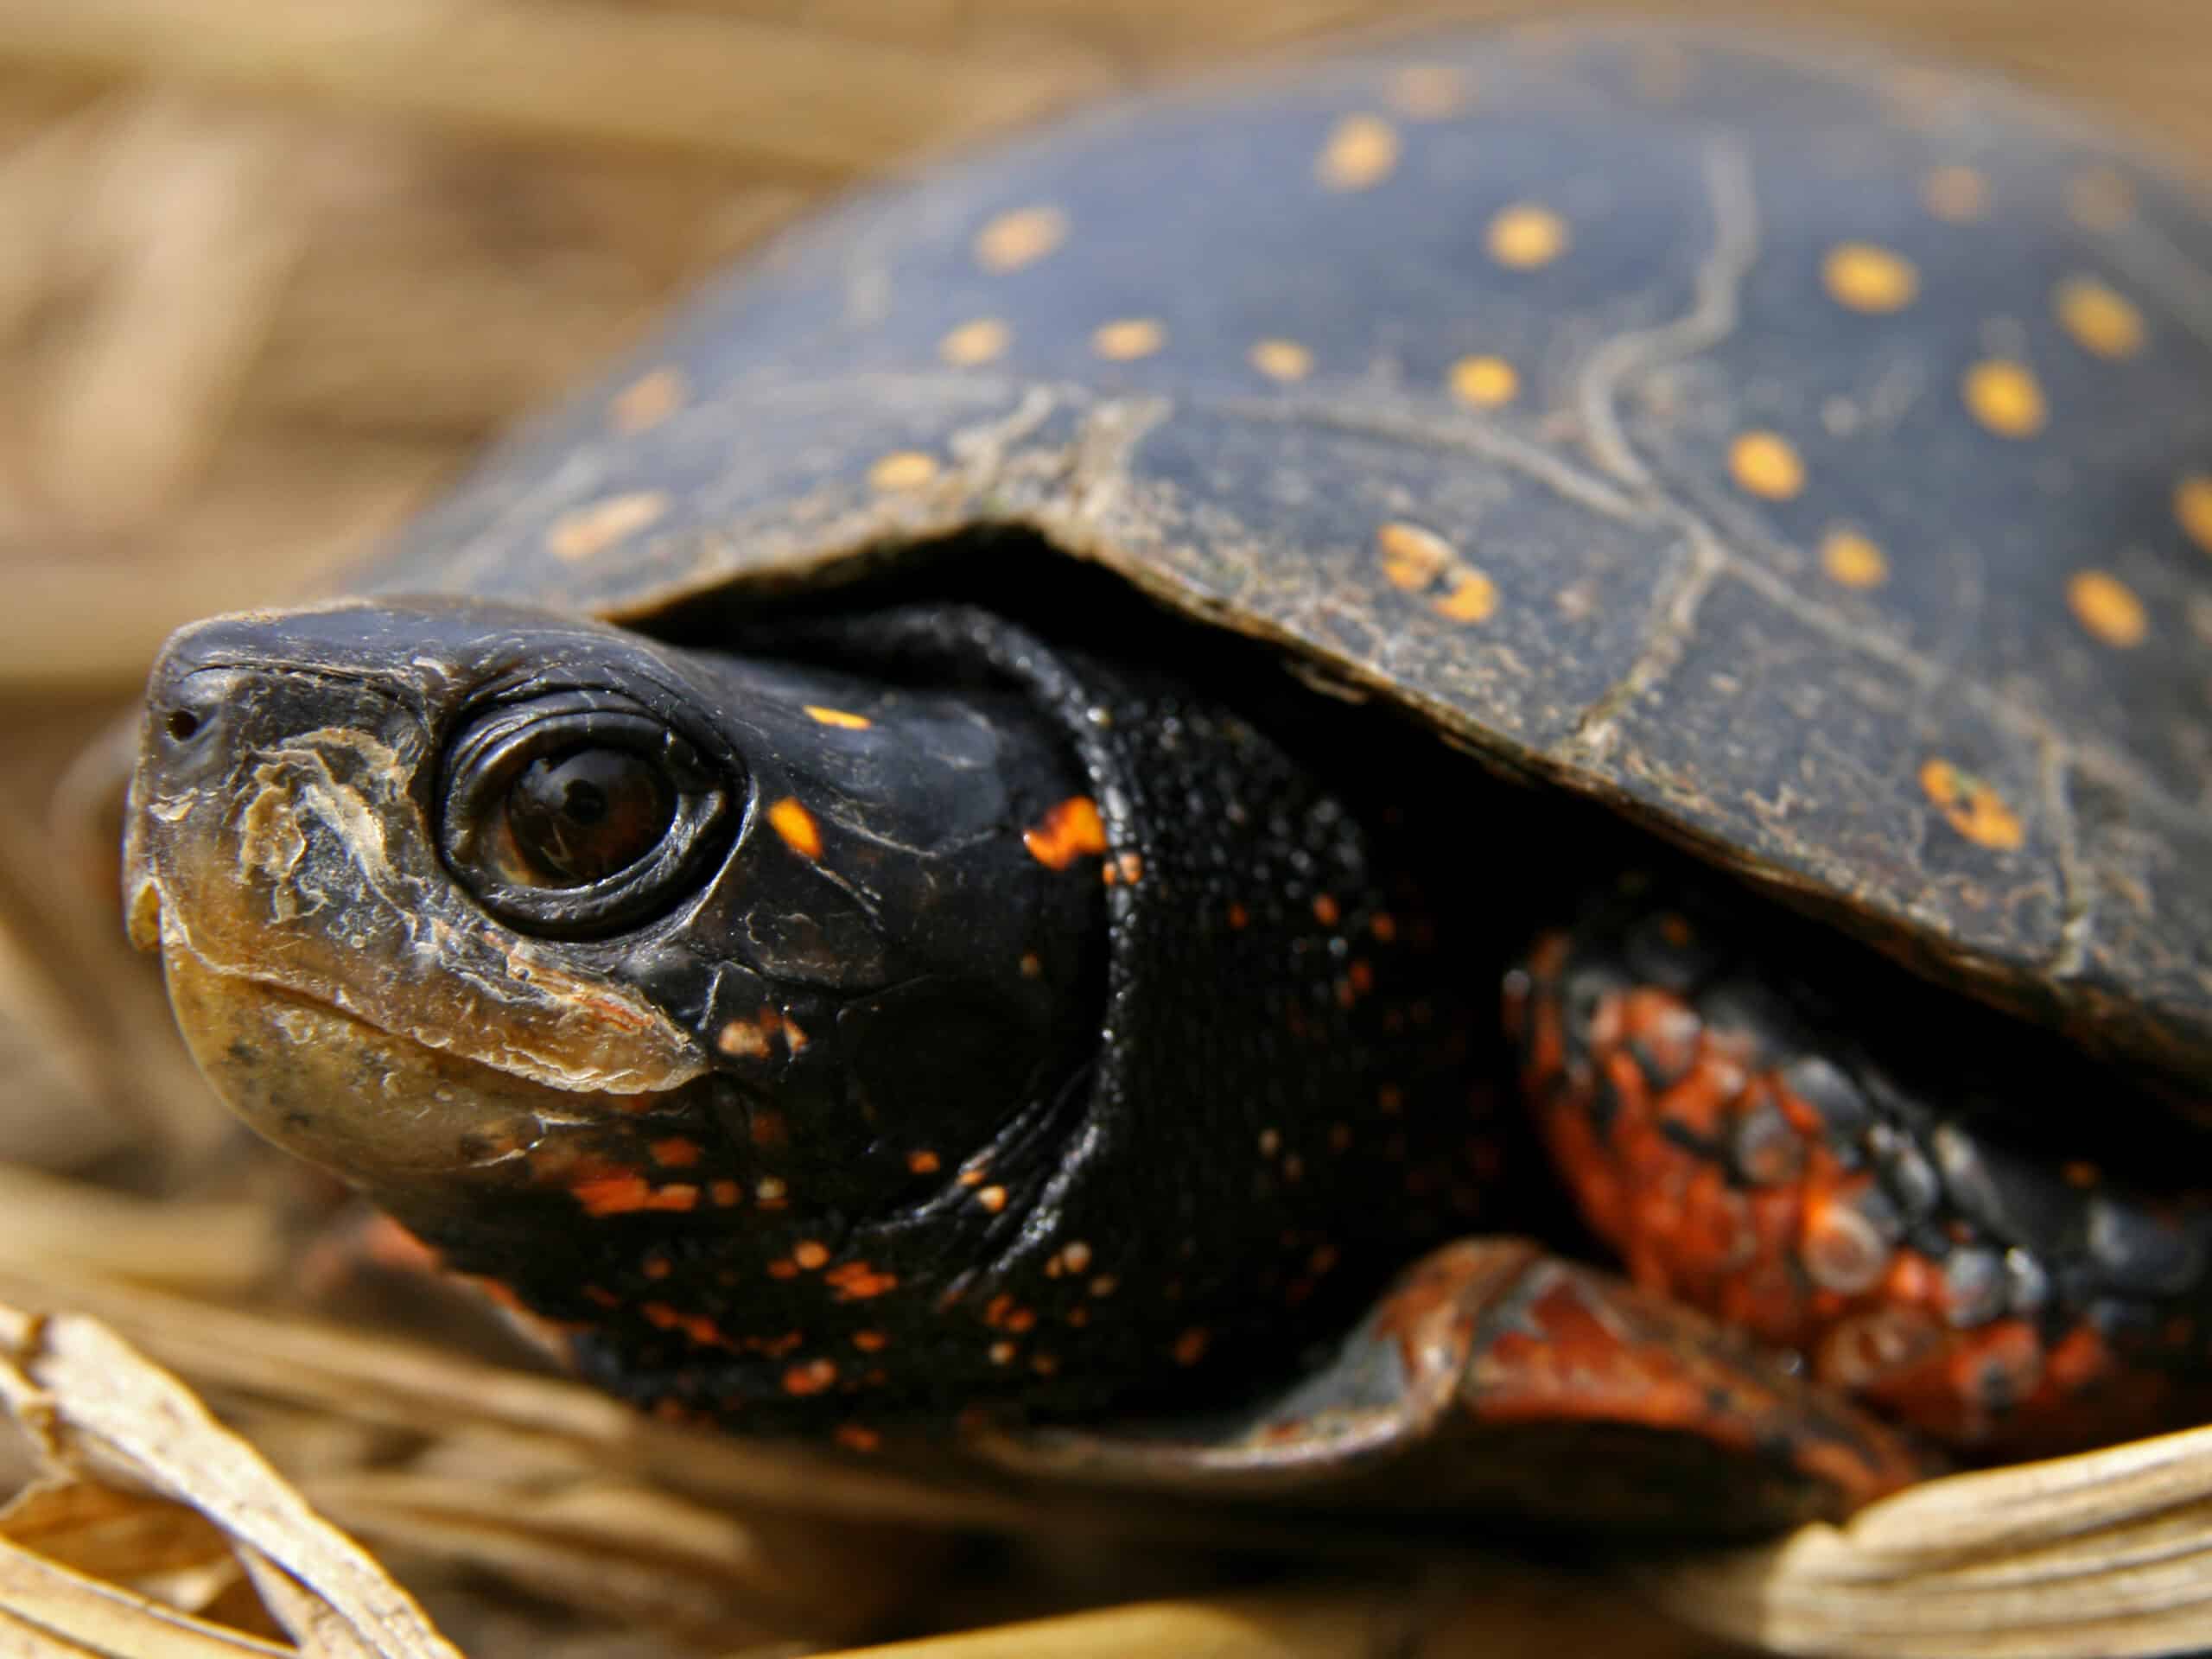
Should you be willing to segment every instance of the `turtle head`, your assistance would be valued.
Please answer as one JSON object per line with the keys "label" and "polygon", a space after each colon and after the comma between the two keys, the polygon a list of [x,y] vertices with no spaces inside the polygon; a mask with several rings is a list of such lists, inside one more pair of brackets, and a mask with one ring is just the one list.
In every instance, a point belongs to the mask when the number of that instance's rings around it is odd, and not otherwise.
{"label": "turtle head", "polygon": [[1370,799],[1336,794],[1251,721],[1150,671],[1058,650],[1011,623],[950,605],[779,624],[732,649],[690,650],[592,622],[486,603],[359,604],[215,620],[177,636],[151,676],[128,860],[133,931],[159,952],[185,1035],[214,1085],[262,1135],[353,1181],[462,1271],[501,1282],[537,1313],[572,1327],[585,1373],[639,1402],[776,1429],[957,1415],[994,1402],[1064,1410],[1265,1371],[1457,1219],[1469,1159],[1463,972],[1447,963],[1370,834]]}
{"label": "turtle head", "polygon": [[[226,616],[177,635],[151,674],[126,861],[133,936],[161,954],[175,1012],[199,1063],[229,1103],[264,1136],[354,1182],[464,1268],[513,1284],[538,1312],[577,1323],[682,1319],[650,1334],[671,1357],[758,1345],[804,1367],[787,1333],[868,1329],[871,1302],[918,1268],[847,1249],[871,1222],[925,1236],[933,1204],[980,1230],[993,1219],[958,1179],[1062,1103],[1096,1039],[1103,888],[1032,851],[1022,833],[1085,791],[1051,721],[1014,692],[978,684],[936,693],[769,659],[677,651],[611,627],[505,607],[429,601]],[[688,1252],[764,1287],[757,1322],[696,1313],[656,1276]],[[787,1307],[798,1287],[837,1312]]]}

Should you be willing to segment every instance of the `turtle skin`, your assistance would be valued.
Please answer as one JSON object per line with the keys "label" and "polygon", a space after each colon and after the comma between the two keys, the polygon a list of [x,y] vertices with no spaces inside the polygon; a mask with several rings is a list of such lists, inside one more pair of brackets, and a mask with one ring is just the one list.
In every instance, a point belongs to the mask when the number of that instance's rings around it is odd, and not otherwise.
{"label": "turtle skin", "polygon": [[[1022,1406],[1090,1426],[990,1451],[999,1465],[1105,1481],[1405,1501],[1402,1471],[1459,1433],[1480,1442],[1421,1502],[1548,1504],[1556,1467],[1610,1471],[1570,1512],[1766,1519],[1845,1508],[1935,1466],[1832,1388],[1995,1455],[2133,1432],[2200,1413],[2207,1210],[2186,1180],[2212,1071],[2205,557],[2212,544],[2212,228],[2183,188],[2072,119],[2002,87],[1870,54],[1649,28],[1545,29],[1395,43],[1100,111],[851,204],[772,247],[595,389],[513,440],[321,611],[218,623],[179,638],[154,676],[132,904],[207,1069],[264,1131],[354,1178],[453,1259],[574,1326],[587,1371],[642,1403],[880,1450],[896,1421]],[[874,901],[923,809],[869,796],[838,733],[901,729],[917,684],[957,686],[996,745],[1012,842],[890,881],[933,972],[968,950],[990,1010],[868,1028],[970,1033],[861,1090],[859,1124],[796,1150],[712,1090],[757,1063],[817,1065],[856,1005],[825,996],[867,930],[754,941],[741,972],[700,943],[733,868],[787,899],[833,875]],[[650,825],[702,825],[663,861],[703,884],[679,911],[534,899],[454,800],[517,786],[478,764],[482,687],[559,720],[657,721],[727,767],[621,795]],[[1504,1241],[1522,1147],[1469,1075],[1514,1077],[1582,1219],[1633,1285]],[[562,1153],[446,1121],[462,1096],[550,1122],[546,1088],[593,1097]],[[408,1122],[302,1103],[362,1096],[360,1055],[440,1105]],[[947,1144],[893,1143],[872,1111],[897,1084],[928,1096]],[[1406,968],[1431,893],[1491,926]],[[1230,1414],[1119,1438],[1114,1412],[1181,1394]],[[863,1254],[845,1224],[951,1179]],[[329,941],[409,973],[363,990]],[[1281,658],[1330,714],[1282,713]],[[543,749],[535,823],[577,749]],[[678,1218],[746,1210],[742,1246]],[[302,944],[341,892],[360,922]],[[950,763],[952,721],[899,753]],[[1213,1016],[1250,989],[1268,1033]],[[279,991],[238,1015],[233,981]],[[820,1284],[804,1329],[777,1311]],[[1038,869],[1093,883],[1078,906]]]}

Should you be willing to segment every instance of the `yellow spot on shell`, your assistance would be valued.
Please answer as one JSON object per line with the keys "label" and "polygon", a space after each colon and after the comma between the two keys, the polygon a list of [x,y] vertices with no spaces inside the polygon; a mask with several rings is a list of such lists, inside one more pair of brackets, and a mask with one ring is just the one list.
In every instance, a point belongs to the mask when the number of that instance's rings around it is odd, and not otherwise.
{"label": "yellow spot on shell", "polygon": [[1091,342],[1094,353],[1104,359],[1120,361],[1142,359],[1159,352],[1165,341],[1165,329],[1157,320],[1141,318],[1116,320],[1101,326],[1093,334]]}
{"label": "yellow spot on shell", "polygon": [[1897,312],[1910,305],[1918,292],[1918,273],[1912,261],[1893,251],[1866,242],[1845,242],[1832,248],[1823,261],[1822,276],[1828,294],[1840,304],[1861,312],[1878,314]]}
{"label": "yellow spot on shell", "polygon": [[880,492],[911,490],[925,486],[937,477],[939,468],[936,457],[920,450],[893,451],[880,457],[870,468],[868,476],[870,486]]}
{"label": "yellow spot on shell", "polygon": [[1268,378],[1285,384],[1302,380],[1310,374],[1313,365],[1312,353],[1301,344],[1287,339],[1269,338],[1254,343],[1248,358],[1253,368]]}
{"label": "yellow spot on shell", "polygon": [[1961,385],[1962,397],[1971,414],[1986,429],[1999,435],[2019,440],[2040,434],[2047,421],[2047,410],[2039,384],[2027,366],[2012,360],[1993,359],[1977,362],[1967,370]]}
{"label": "yellow spot on shell", "polygon": [[1441,575],[1458,556],[1449,543],[1432,531],[1405,522],[1391,522],[1382,525],[1376,534],[1385,578],[1394,586],[1407,591],[1420,589]]}
{"label": "yellow spot on shell", "polygon": [[1469,355],[1452,363],[1447,378],[1453,396],[1471,406],[1485,409],[1497,408],[1509,403],[1519,393],[1519,375],[1511,364],[1495,355]]}
{"label": "yellow spot on shell", "polygon": [[1549,209],[1535,204],[1519,203],[1503,209],[1489,223],[1486,242],[1490,256],[1500,264],[1516,270],[1534,269],[1547,264],[1564,252],[1571,238],[1566,221]]}
{"label": "yellow spot on shell", "polygon": [[2083,170],[2069,181],[2065,194],[2069,215],[2081,228],[2098,232],[2108,232],[2122,228],[2133,219],[2135,211],[2134,190],[2130,182],[2113,168],[2101,166]]}
{"label": "yellow spot on shell", "polygon": [[2104,644],[2120,649],[2140,645],[2148,632],[2148,619],[2143,602],[2128,586],[2107,571],[2089,569],[2078,572],[2069,580],[2067,593],[2068,604],[2082,626]]}
{"label": "yellow spot on shell", "polygon": [[663,366],[639,378],[611,401],[609,413],[612,428],[620,434],[634,435],[655,427],[682,406],[687,394],[686,382],[679,370]]}
{"label": "yellow spot on shell", "polygon": [[810,812],[793,797],[784,797],[772,804],[766,813],[772,827],[791,850],[810,861],[819,859],[823,848],[819,827]]}
{"label": "yellow spot on shell", "polygon": [[1433,601],[1432,608],[1450,620],[1470,623],[1485,620],[1497,610],[1499,596],[1494,583],[1484,573],[1469,568],[1452,572],[1446,591]]}
{"label": "yellow spot on shell", "polygon": [[820,724],[847,730],[864,730],[871,728],[872,722],[867,716],[830,707],[803,704],[804,713]]}
{"label": "yellow spot on shell", "polygon": [[1922,765],[1918,779],[1928,798],[1942,810],[1947,821],[1962,836],[1981,846],[1999,850],[2016,849],[2024,843],[2024,830],[2020,820],[1990,785],[1941,758],[1930,758]]}
{"label": "yellow spot on shell", "polygon": [[1019,269],[1052,254],[1065,239],[1069,227],[1065,214],[1050,207],[1034,207],[1003,213],[988,222],[976,235],[973,249],[976,262],[986,271],[1000,275]]}
{"label": "yellow spot on shell", "polygon": [[1404,116],[1419,120],[1443,119],[1465,111],[1471,101],[1471,89],[1464,73],[1452,67],[1439,64],[1418,64],[1405,67],[1393,77],[1388,96],[1391,105]]}
{"label": "yellow spot on shell", "polygon": [[1782,500],[1795,498],[1802,489],[1806,477],[1803,464],[1795,448],[1780,435],[1766,430],[1755,430],[1741,434],[1731,446],[1729,461],[1731,473],[1738,485],[1746,492],[1769,499]]}
{"label": "yellow spot on shell", "polygon": [[1845,526],[1832,530],[1824,538],[1821,549],[1821,565],[1827,576],[1840,585],[1858,590],[1876,588],[1886,581],[1889,571],[1888,561],[1879,546],[1862,532]]}
{"label": "yellow spot on shell", "polygon": [[2182,529],[2204,552],[2212,553],[2212,474],[2198,473],[2183,475],[2174,492],[2174,512]]}
{"label": "yellow spot on shell", "polygon": [[1383,524],[1376,533],[1384,577],[1391,585],[1408,593],[1429,591],[1429,607],[1436,613],[1455,622],[1471,623],[1487,620],[1497,608],[1500,595],[1492,580],[1465,561],[1448,541],[1433,531],[1407,522],[1395,521]]}
{"label": "yellow spot on shell", "polygon": [[1395,168],[1400,149],[1397,132],[1389,122],[1374,115],[1360,114],[1342,118],[1332,130],[1313,166],[1315,180],[1325,188],[1341,191],[1364,189],[1384,181]]}
{"label": "yellow spot on shell", "polygon": [[570,512],[556,521],[547,533],[547,545],[556,556],[565,562],[580,562],[605,551],[657,522],[664,515],[671,502],[664,493],[652,491],[616,495]]}
{"label": "yellow spot on shell", "polygon": [[1933,168],[1923,182],[1923,200],[1929,213],[1937,218],[1954,224],[1980,220],[1987,210],[1988,188],[1986,179],[1976,168],[1961,164],[1949,164]]}
{"label": "yellow spot on shell", "polygon": [[2085,349],[2101,357],[2119,359],[2138,356],[2145,343],[2146,330],[2143,317],[2133,303],[2106,283],[2094,277],[2076,276],[2061,283],[2054,293],[2053,308],[2063,328]]}
{"label": "yellow spot on shell", "polygon": [[1012,333],[1008,325],[1000,319],[988,317],[971,320],[950,330],[938,343],[939,359],[952,366],[972,366],[995,360],[1004,355],[1011,345]]}

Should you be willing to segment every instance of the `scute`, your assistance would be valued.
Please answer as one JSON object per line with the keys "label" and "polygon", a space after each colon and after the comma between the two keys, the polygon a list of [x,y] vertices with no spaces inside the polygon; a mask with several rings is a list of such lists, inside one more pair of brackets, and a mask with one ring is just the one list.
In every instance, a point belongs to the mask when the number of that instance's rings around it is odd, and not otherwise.
{"label": "scute", "polygon": [[1027,525],[1182,607],[1317,658],[1330,675],[1401,698],[1469,745],[1630,809],[1946,976],[2185,1077],[2212,1061],[2212,221],[2185,192],[2034,99],[1985,83],[1828,45],[1770,48],[1689,31],[1553,28],[1415,40],[1097,112],[849,206],[749,263],[603,385],[520,436],[360,580],[384,591],[462,588],[639,618],[678,596],[740,582],[788,582],[876,548],[988,523]]}

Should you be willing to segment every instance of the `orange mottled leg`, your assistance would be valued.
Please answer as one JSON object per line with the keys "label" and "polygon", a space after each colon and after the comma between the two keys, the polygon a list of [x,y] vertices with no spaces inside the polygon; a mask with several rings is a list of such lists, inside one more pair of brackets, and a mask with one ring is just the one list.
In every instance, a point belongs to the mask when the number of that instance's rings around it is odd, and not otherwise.
{"label": "orange mottled leg", "polygon": [[2204,1403],[2212,1208],[2200,1197],[2155,1200],[2107,1177],[2044,1134],[2032,1152],[1991,1135],[2001,1113],[2018,1123],[2047,1102],[2088,1118],[2080,1138],[2113,1129],[2101,1106],[2114,1087],[2081,1065],[2041,1052],[2008,1025],[1875,969],[1846,981],[1812,958],[1850,952],[1792,922],[1775,924],[1780,941],[1803,943],[1821,991],[1752,960],[1727,933],[1735,919],[1719,902],[1624,893],[1599,905],[1578,927],[1541,938],[1506,984],[1506,1014],[1541,1130],[1587,1222],[1642,1286],[1806,1357],[1811,1375],[1957,1446],[2015,1454],[2067,1448],[2185,1422]]}

